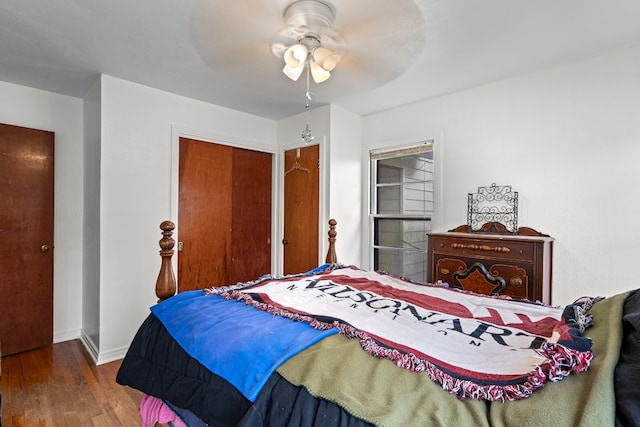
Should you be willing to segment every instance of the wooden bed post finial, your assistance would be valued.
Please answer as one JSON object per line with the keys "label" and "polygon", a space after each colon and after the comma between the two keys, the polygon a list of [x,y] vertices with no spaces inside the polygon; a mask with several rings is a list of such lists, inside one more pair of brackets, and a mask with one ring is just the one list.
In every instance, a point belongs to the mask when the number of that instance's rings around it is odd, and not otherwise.
{"label": "wooden bed post finial", "polygon": [[160,302],[165,300],[176,294],[176,280],[172,266],[172,257],[174,253],[173,249],[175,244],[175,240],[172,237],[175,224],[171,221],[164,221],[159,225],[163,236],[159,243],[160,249],[160,255],[162,258],[161,268],[156,283],[156,293],[159,303]]}
{"label": "wooden bed post finial", "polygon": [[335,249],[335,245],[336,237],[337,233],[335,229],[338,222],[334,219],[330,219],[329,222],[330,228],[328,232],[329,247],[327,253],[326,259],[325,263],[337,263],[337,257]]}

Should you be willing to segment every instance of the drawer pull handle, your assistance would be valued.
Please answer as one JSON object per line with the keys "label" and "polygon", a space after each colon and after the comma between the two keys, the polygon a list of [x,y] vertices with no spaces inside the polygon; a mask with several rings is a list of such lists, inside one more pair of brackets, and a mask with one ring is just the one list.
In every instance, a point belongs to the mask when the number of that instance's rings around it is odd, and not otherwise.
{"label": "drawer pull handle", "polygon": [[446,275],[450,273],[451,272],[447,269],[446,268],[442,268],[440,271],[441,274]]}
{"label": "drawer pull handle", "polygon": [[514,277],[510,279],[510,281],[511,285],[518,286],[522,285],[523,284],[523,280],[519,277]]}
{"label": "drawer pull handle", "polygon": [[505,253],[509,253],[510,249],[507,247],[494,246],[494,247],[487,245],[470,245],[459,243],[451,243],[451,247],[455,249],[467,249],[472,250],[492,252]]}

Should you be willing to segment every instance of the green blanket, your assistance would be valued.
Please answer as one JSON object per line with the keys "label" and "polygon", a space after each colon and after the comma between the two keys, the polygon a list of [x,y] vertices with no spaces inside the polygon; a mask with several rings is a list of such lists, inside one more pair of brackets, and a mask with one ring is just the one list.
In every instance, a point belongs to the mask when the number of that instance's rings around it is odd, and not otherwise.
{"label": "green blanket", "polygon": [[292,384],[304,386],[312,395],[335,402],[357,417],[379,426],[528,426],[613,426],[615,413],[615,399],[613,385],[613,373],[618,357],[622,334],[621,320],[623,304],[628,293],[608,298],[595,304],[589,313],[593,316],[593,325],[584,333],[593,339],[594,358],[587,372],[569,376],[557,383],[549,383],[524,400],[504,402],[487,402],[469,399],[463,401],[443,390],[425,375],[397,367],[389,360],[376,359],[365,353],[356,340],[337,335],[329,337],[302,352],[279,367],[277,371]]}

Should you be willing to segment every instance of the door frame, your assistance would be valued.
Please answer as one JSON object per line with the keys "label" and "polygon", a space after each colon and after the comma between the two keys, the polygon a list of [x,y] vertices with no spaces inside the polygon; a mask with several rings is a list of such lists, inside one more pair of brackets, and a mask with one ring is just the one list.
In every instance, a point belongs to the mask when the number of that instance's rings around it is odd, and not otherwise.
{"label": "door frame", "polygon": [[[171,158],[169,216],[175,224],[174,236],[179,236],[179,220],[178,216],[179,194],[179,141],[181,137],[268,153],[272,154],[272,213],[271,236],[271,249],[272,253],[271,266],[272,274],[283,275],[284,252],[281,242],[284,231],[284,163],[285,151],[306,146],[303,141],[290,142],[273,148],[261,146],[257,141],[216,134],[210,131],[177,125],[171,125]],[[326,135],[315,137],[319,148],[320,166],[319,175],[319,236],[318,265],[324,263],[328,245],[327,234],[330,211],[328,192],[330,184],[329,146]],[[177,260],[179,256],[176,245],[172,264],[174,271],[177,271]]]}
{"label": "door frame", "polygon": [[[276,180],[279,167],[279,158],[277,154],[277,149],[273,149],[260,145],[257,141],[247,140],[241,138],[218,135],[211,132],[172,124],[171,131],[171,162],[170,185],[170,203],[169,210],[170,218],[175,224],[174,236],[179,236],[179,144],[180,138],[185,138],[256,151],[272,154],[272,184],[271,229],[271,253],[276,255],[276,250],[279,246],[277,225],[278,203],[277,184]],[[172,263],[174,271],[178,271],[177,266],[179,254],[176,241]],[[271,271],[277,271],[277,261],[272,255],[271,264]],[[176,284],[179,290],[179,279],[176,274]]]}

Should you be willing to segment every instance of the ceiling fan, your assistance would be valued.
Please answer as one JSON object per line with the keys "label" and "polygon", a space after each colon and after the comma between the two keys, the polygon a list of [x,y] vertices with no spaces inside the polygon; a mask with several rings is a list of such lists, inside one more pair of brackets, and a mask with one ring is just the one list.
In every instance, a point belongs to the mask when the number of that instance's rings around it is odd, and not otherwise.
{"label": "ceiling fan", "polygon": [[328,3],[318,0],[297,0],[286,7],[283,15],[285,26],[276,36],[271,44],[272,52],[278,57],[283,58],[285,64],[283,70],[284,74],[292,80],[297,81],[306,66],[308,67],[315,83],[320,83],[325,81],[330,77],[330,73],[336,66],[346,51],[346,42],[340,32],[334,28],[335,12],[333,6]]}
{"label": "ceiling fan", "polygon": [[425,45],[425,16],[420,2],[413,0],[306,0],[194,0],[189,24],[192,44],[202,59],[220,80],[237,85],[239,91],[267,93],[276,102],[295,102],[300,87],[291,80],[298,80],[305,68],[315,70],[312,76],[316,82],[327,81],[314,87],[314,102],[321,103],[330,102],[341,97],[379,87],[397,77],[408,69]]}

